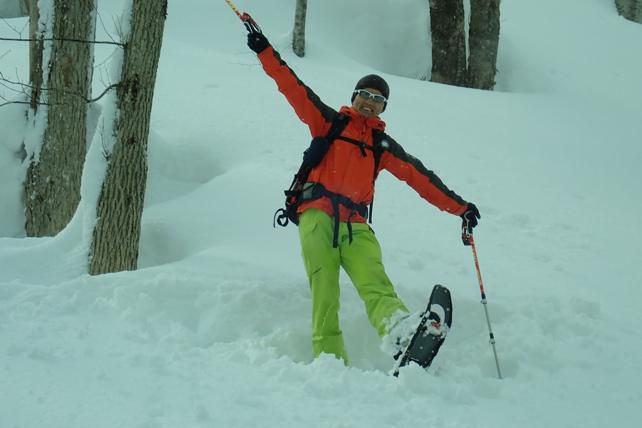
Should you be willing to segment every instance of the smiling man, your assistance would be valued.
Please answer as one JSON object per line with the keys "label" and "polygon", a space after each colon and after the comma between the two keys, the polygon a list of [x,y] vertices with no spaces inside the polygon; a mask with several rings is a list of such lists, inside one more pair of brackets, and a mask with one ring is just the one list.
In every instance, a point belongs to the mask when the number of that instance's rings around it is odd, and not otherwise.
{"label": "smiling man", "polygon": [[[257,54],[264,70],[275,82],[301,121],[308,125],[313,141],[310,150],[318,146],[325,147],[309,173],[301,201],[297,209],[301,248],[312,296],[312,343],[315,356],[324,353],[332,354],[348,363],[339,321],[340,294],[339,277],[341,266],[345,270],[364,302],[369,321],[381,336],[389,335],[394,343],[404,341],[391,326],[401,325],[400,320],[407,316],[408,310],[397,294],[384,269],[381,249],[373,231],[366,222],[374,195],[374,181],[380,170],[386,170],[415,189],[420,196],[441,210],[462,217],[462,227],[469,231],[477,224],[479,213],[475,205],[467,202],[444,185],[440,179],[384,132],[386,124],[378,116],[386,109],[390,92],[387,82],[378,75],[367,75],[358,81],[351,97],[351,106],[343,106],[337,111],[322,102],[318,96],[296,76],[256,26],[248,26],[248,46]],[[335,132],[339,121],[343,122],[340,132]]]}
{"label": "smiling man", "polygon": [[375,116],[379,116],[385,109],[389,95],[389,86],[382,77],[372,74],[362,78],[358,81],[352,96],[352,107],[366,117]]}

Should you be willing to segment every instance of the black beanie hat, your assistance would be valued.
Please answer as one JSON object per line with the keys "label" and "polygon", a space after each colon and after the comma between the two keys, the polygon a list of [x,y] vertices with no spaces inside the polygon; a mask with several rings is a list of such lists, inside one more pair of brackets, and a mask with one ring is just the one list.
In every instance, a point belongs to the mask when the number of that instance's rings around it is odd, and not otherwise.
{"label": "black beanie hat", "polygon": [[[380,91],[383,96],[387,99],[389,98],[389,87],[385,80],[381,77],[375,74],[371,74],[365,76],[358,81],[355,87],[355,91],[360,89],[369,88],[376,89]],[[351,102],[353,102],[356,96],[356,95],[353,91]]]}

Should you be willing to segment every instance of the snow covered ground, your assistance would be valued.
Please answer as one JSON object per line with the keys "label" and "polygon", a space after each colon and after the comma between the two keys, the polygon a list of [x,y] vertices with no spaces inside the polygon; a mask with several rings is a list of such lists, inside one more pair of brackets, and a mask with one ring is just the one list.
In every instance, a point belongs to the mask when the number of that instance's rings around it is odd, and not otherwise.
{"label": "snow covered ground", "polygon": [[[383,117],[391,135],[465,198],[478,204],[483,218],[475,233],[504,380],[497,379],[470,249],[460,244],[459,220],[428,205],[402,183],[385,173],[378,179],[374,227],[381,242],[388,272],[409,308],[421,310],[433,284],[445,283],[454,295],[454,327],[429,372],[408,366],[397,379],[388,374],[391,366],[347,277],[342,277],[342,321],[352,367],[326,356],[313,361],[309,335],[309,294],[294,227],[272,229],[272,217],[310,139],[306,127],[299,122],[245,44],[244,29],[223,0],[170,1],[153,114],[149,173],[139,271],[92,277],[85,274],[86,247],[82,210],[66,230],[54,238],[24,238],[20,191],[24,174],[20,146],[26,132],[19,105],[0,107],[0,305],[0,428],[287,427],[638,427],[642,402],[642,234],[639,219],[642,208],[642,27],[617,16],[612,0],[514,0],[502,2],[502,30],[497,91],[491,93],[450,87],[417,80],[431,66],[426,34],[427,2],[420,0],[326,0],[309,4],[307,57],[296,58],[289,47],[294,0],[237,0],[237,7],[252,13],[286,61],[326,103],[337,107],[348,102],[356,80],[370,72],[382,73],[391,85],[390,103]],[[26,46],[0,43],[0,70],[6,75],[26,76]],[[97,46],[95,93],[107,83],[113,50]],[[125,0],[100,3],[99,38],[112,26]],[[0,21],[0,35],[26,32],[24,19]]]}

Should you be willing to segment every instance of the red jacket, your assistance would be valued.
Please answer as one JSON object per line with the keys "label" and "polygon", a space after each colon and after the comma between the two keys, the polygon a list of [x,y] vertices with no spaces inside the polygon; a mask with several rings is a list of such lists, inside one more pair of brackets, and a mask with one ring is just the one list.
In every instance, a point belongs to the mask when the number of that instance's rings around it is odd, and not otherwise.
{"label": "red jacket", "polygon": [[[373,170],[375,165],[373,150],[363,150],[356,145],[336,139],[319,165],[312,169],[307,181],[323,184],[327,190],[347,197],[356,203],[367,205],[372,201],[374,194]],[[417,191],[420,196],[441,210],[457,215],[464,214],[467,202],[445,186],[439,178],[431,171],[427,170],[419,160],[406,153],[402,147],[385,133],[382,141],[384,148],[377,172],[385,169]],[[300,119],[309,127],[312,137],[325,136],[328,132],[337,111],[323,103],[311,89],[301,82],[276,51],[270,46],[259,54],[258,57],[265,71],[276,83],[280,92],[284,94]],[[373,147],[373,129],[383,132],[386,124],[377,117],[366,117],[349,107],[345,106],[339,111],[351,117],[341,136],[360,141]],[[332,202],[326,197],[314,200],[303,202],[299,208],[299,213],[308,208],[318,208],[333,216]],[[351,213],[344,206],[340,206],[340,221],[347,221]],[[351,217],[352,222],[366,222],[363,217],[357,214]]]}

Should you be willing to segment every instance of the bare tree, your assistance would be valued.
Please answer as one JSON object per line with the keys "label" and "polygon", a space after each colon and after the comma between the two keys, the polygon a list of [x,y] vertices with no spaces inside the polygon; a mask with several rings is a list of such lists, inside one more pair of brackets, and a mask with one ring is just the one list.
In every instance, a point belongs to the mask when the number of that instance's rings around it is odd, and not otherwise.
{"label": "bare tree", "polygon": [[154,89],[167,9],[167,0],[133,0],[131,16],[131,26],[126,38],[120,82],[117,89],[117,116],[113,127],[115,141],[110,153],[105,180],[100,193],[97,209],[97,221],[93,233],[90,252],[89,273],[94,274],[136,269],[147,174],[147,146]]}
{"label": "bare tree", "polygon": [[298,56],[302,58],[305,54],[305,26],[307,10],[307,0],[297,0],[296,5],[294,25],[293,36],[293,40],[292,44],[294,53]]}
{"label": "bare tree", "polygon": [[615,0],[615,4],[619,14],[627,19],[635,22],[642,23],[642,0]]}
{"label": "bare tree", "polygon": [[463,0],[428,0],[430,7],[430,15],[432,39],[432,81],[458,86],[465,86],[482,89],[494,89],[495,82],[497,55],[499,43],[500,17],[500,0],[470,0],[471,17],[469,26],[468,59],[466,55],[466,46],[464,8]]}
{"label": "bare tree", "polygon": [[30,21],[29,30],[30,28],[30,47],[29,51],[30,55],[29,60],[30,67],[29,72],[29,81],[31,86],[30,97],[30,105],[33,113],[36,112],[42,86],[43,72],[42,67],[44,43],[44,34],[39,34],[38,25],[40,15],[37,0],[25,0],[27,5]]}
{"label": "bare tree", "polygon": [[[2,76],[0,78],[4,83],[10,85],[12,90],[26,94],[28,92],[31,107],[34,112],[37,108],[37,102],[40,96],[40,92],[42,84],[42,60],[43,42],[44,34],[39,34],[38,25],[40,15],[38,5],[38,0],[0,0],[0,19],[9,18],[26,17],[30,17],[29,33],[30,35],[28,39],[13,38],[1,38],[0,40],[21,41],[30,41],[29,58],[30,69],[28,85],[15,81],[9,81]],[[16,102],[9,100],[6,104]]]}
{"label": "bare tree", "polygon": [[[89,43],[72,42],[67,39],[92,41],[95,33],[95,0],[54,0],[53,11],[40,11],[31,3],[32,31],[40,13],[53,13],[53,39],[50,43],[50,58],[46,67],[42,66],[44,35],[38,31],[36,37],[32,37],[31,70],[31,106],[34,114],[44,116],[45,130],[40,149],[29,154],[30,162],[25,183],[26,232],[28,236],[53,236],[65,227],[74,214],[80,198],[80,184],[87,143],[87,101],[90,97],[93,65],[93,49]],[[44,103],[48,108],[37,108]]]}
{"label": "bare tree", "polygon": [[0,0],[0,18],[12,18],[23,17],[28,16],[28,7],[27,3],[32,0]]}
{"label": "bare tree", "polygon": [[468,78],[467,87],[489,90],[493,89],[495,85],[496,67],[499,41],[500,23],[500,0],[470,0],[471,4],[471,12],[469,28],[469,37]]}
{"label": "bare tree", "polygon": [[432,41],[432,70],[431,81],[464,87],[466,83],[466,51],[464,13],[463,0],[429,0]]}

